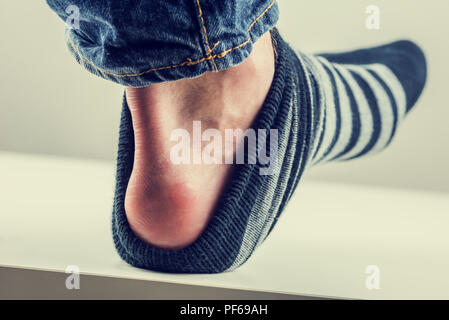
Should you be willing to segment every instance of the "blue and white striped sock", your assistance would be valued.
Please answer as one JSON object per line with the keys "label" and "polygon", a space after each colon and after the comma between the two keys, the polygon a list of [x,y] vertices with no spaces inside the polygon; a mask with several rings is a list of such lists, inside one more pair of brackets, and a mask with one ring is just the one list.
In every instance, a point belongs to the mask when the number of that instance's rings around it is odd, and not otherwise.
{"label": "blue and white striped sock", "polygon": [[[259,169],[265,167],[259,163],[236,165],[232,176],[205,231],[192,245],[179,250],[166,250],[154,247],[142,241],[134,235],[129,226],[124,209],[124,198],[133,164],[134,142],[131,118],[125,99],[121,121],[115,197],[112,223],[114,243],[120,256],[134,266],[158,271],[182,273],[215,273],[232,270],[242,265],[268,236],[297,186],[304,171],[309,166],[335,160],[348,160],[379,151],[390,143],[400,123],[413,106],[420,95],[426,81],[426,63],[422,51],[411,42],[401,41],[379,47],[338,54],[309,55],[294,52],[275,29],[272,34],[276,50],[276,69],[273,83],[264,105],[252,126],[254,130],[262,129],[269,133],[271,129],[278,129],[278,169],[271,175],[261,175]],[[266,144],[271,139],[267,135]]]}
{"label": "blue and white striped sock", "polygon": [[326,54],[313,56],[297,53],[303,58],[309,71],[318,83],[319,98],[317,103],[315,116],[318,120],[316,127],[312,152],[312,158],[309,165],[336,160],[348,160],[379,151],[386,147],[392,140],[398,126],[415,103],[424,87],[426,76],[426,66],[424,56],[420,49],[410,41],[399,41],[384,46],[340,54]]}

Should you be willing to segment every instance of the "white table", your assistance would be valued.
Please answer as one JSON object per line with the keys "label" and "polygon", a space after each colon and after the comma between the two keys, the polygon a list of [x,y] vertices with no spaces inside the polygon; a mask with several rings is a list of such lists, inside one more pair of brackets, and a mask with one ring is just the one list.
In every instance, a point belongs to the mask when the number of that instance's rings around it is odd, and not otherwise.
{"label": "white table", "polygon": [[[134,268],[121,261],[113,248],[110,226],[114,178],[114,163],[1,152],[0,157],[0,298],[128,298],[297,298],[320,297],[355,298],[449,298],[449,195],[421,191],[399,190],[311,181],[303,181],[272,234],[245,265],[233,272],[214,275],[180,275],[157,273]],[[69,265],[78,265],[81,273],[81,290],[66,290],[64,269]],[[375,265],[379,269],[380,289],[367,289],[366,267]]]}

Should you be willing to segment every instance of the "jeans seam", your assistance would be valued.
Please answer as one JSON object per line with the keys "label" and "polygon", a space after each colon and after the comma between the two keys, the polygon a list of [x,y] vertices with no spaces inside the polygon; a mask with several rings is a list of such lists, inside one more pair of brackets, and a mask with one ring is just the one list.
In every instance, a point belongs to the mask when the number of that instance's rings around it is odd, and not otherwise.
{"label": "jeans seam", "polygon": [[[241,48],[247,45],[251,40],[251,36],[245,41],[238,45],[234,47],[213,55],[212,56],[210,52],[207,56],[197,60],[192,60],[191,58],[187,58],[184,62],[178,64],[167,66],[153,68],[139,73],[129,74],[118,74],[110,72],[98,67],[92,62],[85,58],[79,51],[77,47],[73,42],[69,34],[68,39],[68,43],[75,52],[78,57],[84,62],[93,67],[95,70],[105,74],[120,78],[129,77],[135,77],[144,75],[144,74],[162,70],[195,65],[213,59],[220,59],[224,57],[229,53],[233,51]],[[250,32],[256,23],[273,7],[277,0],[273,0],[269,6],[252,22],[247,31]],[[219,42],[217,42],[211,50],[215,49]]]}
{"label": "jeans seam", "polygon": [[218,71],[218,68],[215,62],[213,57],[210,56],[214,48],[215,49],[219,42],[219,41],[215,44],[213,49],[210,48],[209,42],[208,40],[207,31],[200,2],[199,0],[196,0],[200,20],[202,29],[202,32],[204,35],[205,44],[207,48],[206,56],[211,58],[215,71],[219,72]]}

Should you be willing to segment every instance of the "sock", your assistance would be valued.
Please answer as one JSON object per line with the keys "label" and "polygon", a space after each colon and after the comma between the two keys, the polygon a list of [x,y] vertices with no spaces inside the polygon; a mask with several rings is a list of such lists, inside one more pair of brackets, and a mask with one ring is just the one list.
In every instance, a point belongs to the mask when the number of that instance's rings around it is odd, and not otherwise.
{"label": "sock", "polygon": [[320,124],[316,126],[311,165],[334,160],[348,160],[379,151],[386,147],[392,140],[399,124],[414,105],[422,91],[426,78],[426,65],[423,53],[415,44],[409,41],[400,41],[378,47],[339,54],[325,54],[314,56],[301,54],[318,85],[319,97],[316,118]]}
{"label": "sock", "polygon": [[[276,50],[276,65],[274,79],[266,101],[251,128],[278,131],[277,169],[274,174],[262,175],[260,170],[267,167],[259,163],[235,165],[233,174],[206,229],[196,241],[187,247],[179,250],[167,250],[154,247],[142,241],[134,235],[127,221],[124,208],[125,191],[132,171],[134,151],[134,137],[130,113],[125,100],[121,119],[115,195],[112,219],[113,239],[119,255],[127,262],[136,267],[165,272],[184,273],[216,273],[233,270],[244,263],[268,236],[298,184],[305,169],[309,166],[334,160],[348,160],[379,151],[389,144],[397,130],[398,125],[416,102],[424,86],[426,75],[426,65],[423,53],[417,46],[408,41],[401,41],[379,47],[338,54],[325,54],[314,56],[294,52],[275,29],[271,34]],[[269,154],[270,133],[261,147]]]}

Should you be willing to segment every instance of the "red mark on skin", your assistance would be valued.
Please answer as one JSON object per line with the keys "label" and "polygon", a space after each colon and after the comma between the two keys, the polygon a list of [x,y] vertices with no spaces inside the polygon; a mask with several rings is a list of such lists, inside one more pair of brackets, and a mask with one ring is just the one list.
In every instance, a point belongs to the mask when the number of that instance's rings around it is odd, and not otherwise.
{"label": "red mark on skin", "polygon": [[183,208],[185,210],[191,207],[195,200],[195,196],[193,194],[191,187],[189,187],[187,183],[182,182],[178,182],[170,186],[170,190],[168,192],[168,198],[172,201],[172,205],[176,208]]}

